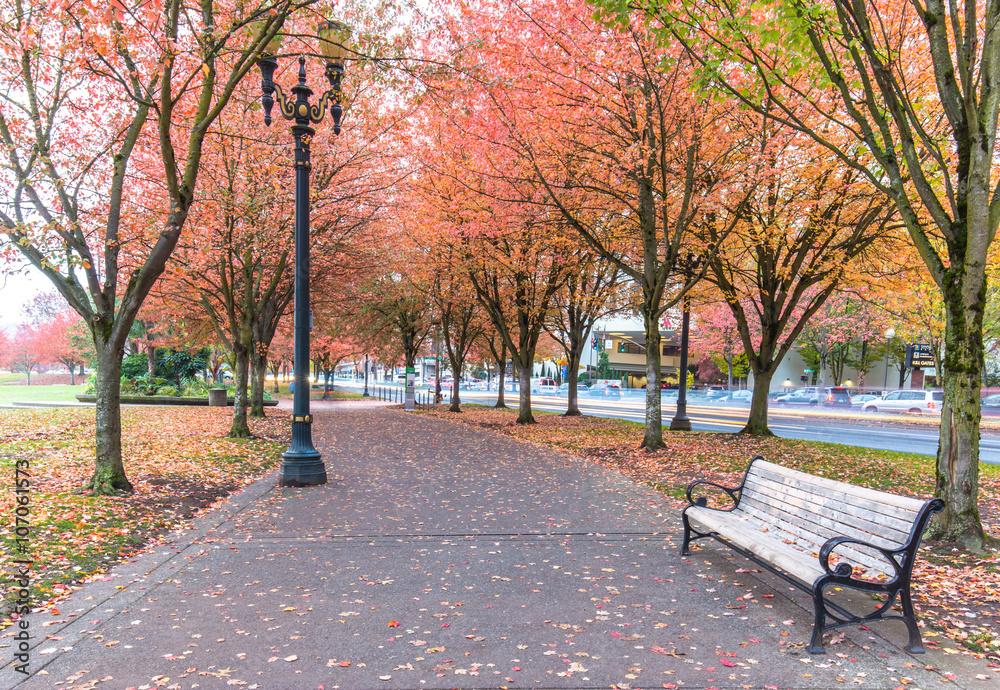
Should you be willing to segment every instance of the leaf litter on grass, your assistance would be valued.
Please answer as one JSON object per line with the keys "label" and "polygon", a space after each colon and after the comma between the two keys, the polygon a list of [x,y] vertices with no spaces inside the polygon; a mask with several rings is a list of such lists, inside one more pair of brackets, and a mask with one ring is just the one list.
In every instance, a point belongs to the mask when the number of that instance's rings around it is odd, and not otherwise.
{"label": "leaf litter on grass", "polygon": [[[842,481],[886,491],[921,497],[933,496],[935,459],[927,456],[792,439],[758,437],[716,432],[664,432],[665,448],[652,453],[640,448],[643,425],[619,419],[535,413],[535,425],[517,425],[516,410],[466,405],[462,414],[449,413],[446,407],[434,407],[422,413],[554,448],[619,472],[663,492],[669,509],[679,513],[687,503],[683,495],[688,484],[701,478],[727,486],[738,486],[750,459],[756,455],[785,466]],[[967,553],[950,545],[924,542],[915,565],[911,589],[927,646],[941,646],[949,641],[964,648],[965,653],[988,659],[993,664],[1000,664],[1000,555]],[[1000,536],[1000,467],[982,465],[980,476],[980,515],[985,531]]]}
{"label": "leaf litter on grass", "polygon": [[[270,411],[267,419],[251,419],[254,439],[226,439],[232,412],[220,408],[138,407],[122,409],[123,463],[135,491],[118,496],[97,498],[79,491],[93,471],[95,448],[93,410],[76,408],[0,411],[0,468],[13,479],[15,464],[26,459],[30,466],[29,516],[31,529],[28,554],[19,554],[11,532],[2,536],[4,547],[0,556],[0,578],[11,584],[15,558],[31,559],[31,601],[38,610],[71,591],[72,587],[107,572],[112,565],[135,554],[141,547],[266,473],[279,460],[287,430],[287,413]],[[5,586],[0,628],[10,626],[14,588]],[[0,494],[0,510],[12,515],[17,498],[14,490]]]}

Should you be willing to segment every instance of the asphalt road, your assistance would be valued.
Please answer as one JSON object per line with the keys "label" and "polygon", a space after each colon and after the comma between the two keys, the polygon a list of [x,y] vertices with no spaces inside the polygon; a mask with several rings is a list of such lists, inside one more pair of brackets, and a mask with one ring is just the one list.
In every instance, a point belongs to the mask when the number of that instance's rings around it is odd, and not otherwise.
{"label": "asphalt road", "polygon": [[[909,419],[900,415],[864,414],[847,411],[825,412],[787,408],[769,410],[769,426],[776,435],[787,438],[827,442],[935,456],[938,448],[939,428],[927,420]],[[747,407],[688,404],[688,416],[695,431],[738,431],[745,423],[748,413]],[[644,422],[644,399],[640,397],[624,397],[620,400],[595,400],[581,396],[579,403],[582,412],[589,415],[620,418],[640,422]],[[981,438],[980,462],[990,464],[1000,464],[1000,434],[984,428]],[[557,412],[566,411],[566,399],[556,396],[532,396],[533,409]],[[496,392],[461,391],[462,401],[490,404],[496,401]],[[675,412],[675,405],[664,403],[663,408],[664,425],[668,425]],[[516,408],[517,395],[508,392],[505,397],[507,404]],[[354,388],[349,382],[345,387]]]}

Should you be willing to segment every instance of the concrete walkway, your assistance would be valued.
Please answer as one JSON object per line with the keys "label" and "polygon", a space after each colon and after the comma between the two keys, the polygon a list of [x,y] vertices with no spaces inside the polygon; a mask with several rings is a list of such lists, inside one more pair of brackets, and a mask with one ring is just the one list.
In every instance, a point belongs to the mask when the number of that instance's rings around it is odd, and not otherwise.
{"label": "concrete walkway", "polygon": [[[0,672],[0,687],[47,688],[461,688],[882,688],[997,687],[974,677],[989,671],[982,662],[938,651],[912,656],[900,650],[907,638],[901,622],[874,623],[870,630],[850,629],[818,657],[802,650],[811,632],[811,600],[727,550],[709,545],[688,558],[679,557],[680,521],[657,492],[582,460],[449,422],[401,413],[373,404],[315,403],[314,437],[332,481],[326,486],[302,489],[276,488],[274,475],[249,487],[140,557],[76,592],[59,606],[60,616],[32,616],[33,645],[28,680],[6,667]],[[6,663],[13,654],[10,628],[1,640]]]}

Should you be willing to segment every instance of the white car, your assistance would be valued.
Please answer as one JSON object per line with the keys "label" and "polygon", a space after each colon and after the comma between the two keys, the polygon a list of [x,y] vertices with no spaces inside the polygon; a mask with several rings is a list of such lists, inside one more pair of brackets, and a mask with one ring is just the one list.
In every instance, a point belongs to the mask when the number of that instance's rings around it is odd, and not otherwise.
{"label": "white car", "polygon": [[872,413],[879,412],[928,414],[940,414],[943,400],[943,391],[917,389],[915,390],[901,390],[890,392],[880,399],[869,401],[863,405],[863,411]]}
{"label": "white car", "polygon": [[753,390],[734,390],[727,393],[726,395],[709,400],[711,403],[722,404],[751,405],[753,394]]}

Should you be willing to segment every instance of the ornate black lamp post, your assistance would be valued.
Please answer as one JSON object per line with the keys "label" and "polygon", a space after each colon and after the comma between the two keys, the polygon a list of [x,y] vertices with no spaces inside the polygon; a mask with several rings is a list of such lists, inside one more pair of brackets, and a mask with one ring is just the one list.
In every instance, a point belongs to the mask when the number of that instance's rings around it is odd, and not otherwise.
{"label": "ornate black lamp post", "polygon": [[276,101],[283,118],[295,121],[291,128],[295,143],[295,226],[294,249],[295,260],[294,353],[294,380],[296,384],[293,396],[292,435],[290,447],[284,454],[279,474],[279,484],[283,486],[304,486],[326,484],[327,478],[326,469],[319,452],[314,448],[311,435],[311,416],[309,408],[310,383],[309,376],[310,348],[309,223],[309,201],[310,143],[316,131],[309,125],[323,121],[328,102],[335,132],[339,135],[342,110],[340,103],[344,56],[350,36],[349,28],[336,21],[322,21],[317,28],[326,65],[325,73],[331,88],[324,93],[316,104],[308,103],[313,91],[306,85],[305,58],[299,57],[298,83],[291,88],[292,98],[286,97],[280,86],[273,79],[277,64],[276,54],[281,40],[277,35],[268,45],[266,55],[256,62],[262,73],[262,100],[265,124],[270,126],[272,107]]}
{"label": "ornate black lamp post", "polygon": [[[670,425],[670,431],[692,431],[692,426],[686,412],[687,373],[690,312],[690,306],[689,297],[685,295],[682,302],[682,325],[680,366],[678,386],[678,398],[675,413]],[[702,258],[698,256],[688,255],[687,259],[679,261],[686,279],[686,283],[690,284],[696,271],[700,268]]]}

